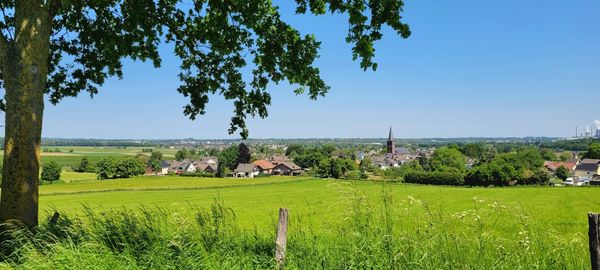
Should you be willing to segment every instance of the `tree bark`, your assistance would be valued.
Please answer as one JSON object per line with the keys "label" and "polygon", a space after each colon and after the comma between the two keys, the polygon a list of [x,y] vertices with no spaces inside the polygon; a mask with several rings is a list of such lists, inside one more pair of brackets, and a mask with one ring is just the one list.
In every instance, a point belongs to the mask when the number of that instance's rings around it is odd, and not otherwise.
{"label": "tree bark", "polygon": [[49,43],[51,31],[51,22],[47,7],[42,0],[20,0],[15,2],[15,35],[14,40],[4,39],[1,68],[4,83],[6,108],[5,115],[5,132],[3,178],[0,199],[0,221],[25,225],[30,228],[38,225],[38,193],[41,137],[44,100],[48,71]]}

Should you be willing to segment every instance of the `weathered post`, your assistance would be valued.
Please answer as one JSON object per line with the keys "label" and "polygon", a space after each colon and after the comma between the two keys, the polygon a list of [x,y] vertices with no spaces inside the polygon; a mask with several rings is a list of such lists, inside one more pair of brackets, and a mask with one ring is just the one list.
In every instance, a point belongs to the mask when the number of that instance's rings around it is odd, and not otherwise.
{"label": "weathered post", "polygon": [[284,265],[286,253],[287,236],[288,216],[288,208],[279,208],[279,219],[277,231],[276,242],[275,260],[279,269],[282,269]]}
{"label": "weathered post", "polygon": [[50,224],[55,225],[56,225],[60,216],[61,215],[57,212],[55,212],[52,217],[50,221]]}
{"label": "weathered post", "polygon": [[600,215],[598,214],[588,213],[589,231],[589,247],[591,259],[592,270],[600,270]]}

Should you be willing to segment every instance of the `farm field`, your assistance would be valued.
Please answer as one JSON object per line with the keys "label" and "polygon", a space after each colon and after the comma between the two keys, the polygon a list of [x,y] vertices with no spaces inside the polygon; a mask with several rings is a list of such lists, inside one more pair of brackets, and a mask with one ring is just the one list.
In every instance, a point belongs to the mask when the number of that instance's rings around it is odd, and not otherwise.
{"label": "farm field", "polygon": [[[149,177],[98,181],[93,175],[68,172],[62,175],[62,182],[42,185],[40,189],[40,205],[45,221],[55,209],[62,213],[61,218],[73,237],[51,246],[51,250],[40,253],[39,248],[24,248],[25,261],[14,265],[29,269],[55,268],[66,265],[80,269],[89,268],[144,269],[156,265],[180,266],[184,259],[189,268],[252,269],[273,267],[272,252],[278,209],[283,206],[290,209],[288,269],[332,269],[399,268],[429,269],[438,268],[513,269],[517,268],[558,269],[580,269],[588,266],[586,213],[600,210],[599,189],[594,187],[573,188],[529,187],[505,188],[479,188],[447,187],[361,181],[330,180],[306,177],[270,177],[250,179],[181,177],[177,176]],[[182,242],[184,253],[172,253],[172,242]],[[81,220],[86,226],[73,225],[73,220]],[[86,239],[80,245],[72,243]]]}
{"label": "farm field", "polygon": [[[238,215],[238,221],[246,225],[257,225],[261,228],[269,229],[278,207],[287,207],[296,215],[310,215],[322,219],[325,223],[339,220],[345,212],[344,208],[350,192],[365,194],[371,202],[376,203],[380,200],[384,184],[375,182],[326,180],[303,177],[273,177],[250,179],[224,178],[226,179],[170,176],[160,177],[143,177],[102,181],[92,180],[95,174],[83,174],[86,180],[40,186],[40,208],[48,211],[53,208],[70,213],[77,213],[82,209],[81,204],[88,204],[92,209],[103,208],[136,208],[142,205],[159,207],[185,211],[189,204],[197,206],[208,206],[215,198],[219,198]],[[524,213],[531,217],[531,221],[541,223],[563,235],[584,232],[587,226],[586,213],[593,211],[600,211],[599,189],[591,187],[585,188],[559,188],[537,187],[501,188],[468,188],[446,187],[400,184],[386,184],[396,204],[412,200],[419,200],[426,204],[430,209],[456,213],[472,209],[478,204],[484,206],[496,202]],[[66,181],[77,179],[78,173],[72,173],[63,177]]]}
{"label": "farm field", "polygon": [[[151,154],[142,152],[142,149],[148,147],[129,147],[125,148],[111,147],[71,146],[73,147],[63,146],[56,147],[52,146],[42,147],[41,158],[42,164],[53,161],[57,163],[62,167],[73,167],[78,165],[83,156],[87,156],[89,161],[92,163],[97,163],[101,158],[111,157],[117,159],[132,157],[140,153],[148,156]],[[174,158],[175,154],[178,149],[172,148],[153,148],[163,153],[164,158],[169,159]],[[2,161],[3,151],[0,151],[0,164]]]}

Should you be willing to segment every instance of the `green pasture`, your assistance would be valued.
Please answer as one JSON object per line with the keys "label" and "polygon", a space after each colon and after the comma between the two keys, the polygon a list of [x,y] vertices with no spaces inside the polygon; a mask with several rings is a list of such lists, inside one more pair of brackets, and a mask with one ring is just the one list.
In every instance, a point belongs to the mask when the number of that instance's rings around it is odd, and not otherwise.
{"label": "green pasture", "polygon": [[[71,147],[65,146],[60,146],[56,147],[42,147],[41,158],[41,162],[42,164],[53,161],[57,163],[62,167],[74,167],[78,166],[83,156],[87,156],[90,163],[97,163],[101,158],[111,157],[116,159],[120,159],[134,156],[141,153],[148,156],[151,154],[147,152],[142,152],[142,149],[152,147],[129,147],[125,148],[111,147],[89,147],[75,146]],[[179,149],[171,148],[151,148],[163,153],[163,157],[167,159],[174,158],[175,154]],[[4,153],[0,150],[0,165],[3,161],[2,157]]]}
{"label": "green pasture", "polygon": [[[469,188],[416,185],[362,181],[333,180],[304,177],[271,177],[250,179],[181,177],[177,176],[147,177],[99,181],[94,179],[94,174],[62,173],[61,182],[40,186],[41,230],[55,232],[58,239],[41,234],[20,244],[18,252],[6,258],[4,267],[22,269],[179,269],[273,269],[273,242],[279,207],[290,209],[287,269],[586,269],[590,264],[587,249],[587,212],[600,212],[599,187],[560,187]],[[48,218],[55,210],[62,213],[58,226],[48,224]]]}
{"label": "green pasture", "polygon": [[[140,177],[125,179],[99,181],[94,179],[94,174],[63,173],[62,181],[74,183],[60,183],[40,186],[40,208],[49,211],[53,208],[72,213],[78,213],[82,208],[82,204],[89,205],[92,209],[137,208],[143,206],[156,206],[185,212],[191,206],[206,206],[212,202],[215,197],[221,198],[226,206],[232,208],[238,216],[238,221],[245,225],[269,229],[279,207],[290,208],[294,216],[309,216],[317,218],[322,221],[317,226],[326,226],[329,222],[339,222],[347,210],[348,194],[365,194],[373,204],[377,204],[380,200],[384,184],[376,182],[327,180],[311,178],[273,177],[250,179],[227,178],[223,179],[170,176],[158,177]],[[395,207],[401,207],[410,200],[420,201],[433,211],[443,211],[447,213],[458,213],[498,202],[509,208],[527,215],[531,222],[539,223],[561,235],[570,235],[574,233],[584,233],[586,226],[586,213],[593,211],[600,211],[599,189],[592,187],[570,187],[554,188],[548,187],[480,188],[446,187],[399,184],[385,184],[385,188],[391,192]]]}

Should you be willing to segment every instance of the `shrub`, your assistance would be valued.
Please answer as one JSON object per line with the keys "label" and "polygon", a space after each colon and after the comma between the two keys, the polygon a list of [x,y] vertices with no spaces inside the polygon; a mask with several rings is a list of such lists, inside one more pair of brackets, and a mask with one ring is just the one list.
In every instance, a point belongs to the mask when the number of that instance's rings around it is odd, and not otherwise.
{"label": "shrub", "polygon": [[114,159],[110,158],[104,158],[97,162],[96,169],[97,177],[99,180],[108,179],[114,177],[116,173],[116,163]]}
{"label": "shrub", "polygon": [[212,178],[216,177],[215,173],[209,173],[201,171],[202,172],[187,172],[180,174],[179,175],[179,176],[186,177],[203,177]]}
{"label": "shrub", "polygon": [[116,175],[120,178],[127,178],[144,174],[145,170],[145,166],[143,162],[137,159],[125,159],[118,162],[118,163],[116,167]]}
{"label": "shrub", "polygon": [[59,179],[60,177],[61,172],[61,168],[57,163],[53,161],[43,165],[43,167],[41,175],[41,179],[47,181],[54,181]]}
{"label": "shrub", "polygon": [[408,172],[404,177],[404,181],[407,183],[428,184],[435,185],[453,185],[455,186],[464,185],[464,176],[462,173],[448,172]]}

